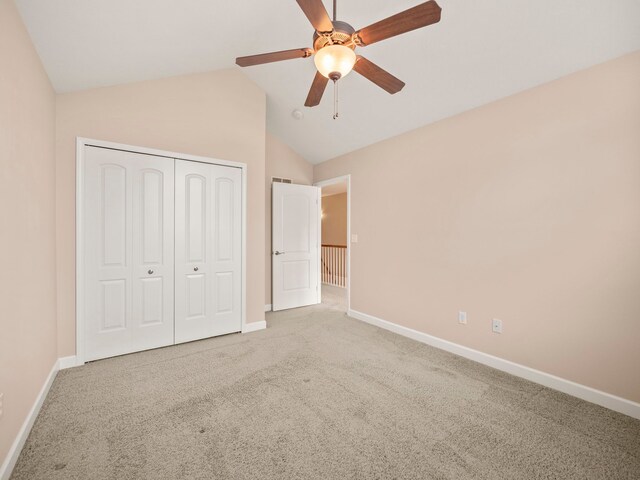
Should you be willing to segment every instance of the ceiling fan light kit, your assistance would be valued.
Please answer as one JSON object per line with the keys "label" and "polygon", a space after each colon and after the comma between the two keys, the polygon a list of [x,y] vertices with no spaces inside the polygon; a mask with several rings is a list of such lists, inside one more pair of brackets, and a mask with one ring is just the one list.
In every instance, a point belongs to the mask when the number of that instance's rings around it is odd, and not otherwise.
{"label": "ceiling fan light kit", "polygon": [[335,81],[347,75],[353,68],[357,60],[355,52],[348,47],[338,44],[325,46],[315,54],[314,61],[317,69],[323,76]]}
{"label": "ceiling fan light kit", "polygon": [[237,65],[244,67],[297,58],[307,58],[315,53],[314,62],[317,70],[304,106],[311,107],[319,104],[329,79],[334,82],[334,119],[338,118],[337,109],[337,82],[353,70],[360,74],[391,94],[398,93],[406,84],[372,62],[355,53],[355,49],[439,22],[441,15],[441,9],[435,0],[431,0],[375,23],[357,31],[349,24],[336,19],[336,1],[333,2],[333,21],[329,16],[321,0],[296,0],[298,4],[314,28],[313,49],[303,48],[236,58]]}

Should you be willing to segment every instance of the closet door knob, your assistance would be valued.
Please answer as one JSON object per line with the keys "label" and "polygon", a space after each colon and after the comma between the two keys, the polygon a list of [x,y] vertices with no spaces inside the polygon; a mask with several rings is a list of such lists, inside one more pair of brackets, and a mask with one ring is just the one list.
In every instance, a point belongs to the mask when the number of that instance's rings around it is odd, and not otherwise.
{"label": "closet door knob", "polygon": [[198,266],[194,267],[194,271],[196,271],[196,272],[200,269],[197,267]]}
{"label": "closet door knob", "polygon": [[150,269],[149,271],[148,269],[148,274],[153,274],[154,272],[154,271]]}

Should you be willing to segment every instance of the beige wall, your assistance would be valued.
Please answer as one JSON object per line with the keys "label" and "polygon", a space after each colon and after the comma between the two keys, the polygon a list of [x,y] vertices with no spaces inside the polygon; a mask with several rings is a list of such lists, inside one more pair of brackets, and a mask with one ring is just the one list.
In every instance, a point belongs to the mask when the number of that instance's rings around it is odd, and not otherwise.
{"label": "beige wall", "polygon": [[347,246],[347,193],[341,193],[322,197],[321,203],[322,215],[322,245],[332,245]]}
{"label": "beige wall", "polygon": [[313,165],[311,164],[276,137],[267,133],[266,140],[265,211],[265,230],[266,234],[265,243],[265,305],[271,304],[271,242],[272,238],[271,233],[271,178],[275,177],[292,179],[293,183],[299,184],[310,185],[313,183]]}
{"label": "beige wall", "polygon": [[[318,165],[315,169],[315,181],[351,173],[352,231],[360,240],[352,246],[352,308],[411,328],[635,401],[640,401],[640,69],[640,52],[635,53]],[[502,335],[490,333],[491,318],[504,320]],[[457,311],[466,310],[470,319],[466,326],[457,323]]]}
{"label": "beige wall", "polygon": [[264,93],[236,69],[209,73],[183,76],[61,95],[57,99],[57,166],[56,179],[57,185],[58,339],[60,356],[74,355],[75,350],[75,142],[77,136],[242,162],[248,164],[247,299],[247,322],[264,321],[264,251],[263,236],[264,228],[265,124],[266,102]]}
{"label": "beige wall", "polygon": [[0,420],[0,466],[4,460],[56,360],[55,233],[55,95],[13,2],[9,0],[0,0],[0,246],[0,393],[4,393],[3,414]]}

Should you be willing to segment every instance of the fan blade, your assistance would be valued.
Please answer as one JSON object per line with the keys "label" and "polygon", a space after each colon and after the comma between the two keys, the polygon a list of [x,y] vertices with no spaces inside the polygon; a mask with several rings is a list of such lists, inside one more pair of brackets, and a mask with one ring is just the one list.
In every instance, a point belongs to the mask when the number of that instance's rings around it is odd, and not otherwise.
{"label": "fan blade", "polygon": [[316,73],[307,98],[305,102],[305,106],[310,107],[317,106],[320,102],[328,82],[328,79],[318,72]]}
{"label": "fan blade", "polygon": [[360,74],[391,94],[394,94],[402,90],[405,85],[406,84],[372,62],[359,55],[353,69]]}
{"label": "fan blade", "polygon": [[383,40],[423,27],[439,22],[441,15],[441,7],[433,0],[427,2],[387,18],[362,29],[356,32],[360,44],[364,46]]}
{"label": "fan blade", "polygon": [[321,0],[296,0],[298,4],[305,14],[316,31],[321,32],[331,32],[333,29],[333,24]]}
{"label": "fan blade", "polygon": [[268,63],[299,58],[307,58],[313,54],[313,50],[309,48],[301,48],[299,49],[295,49],[261,54],[236,58],[236,64],[242,67],[250,66]]}

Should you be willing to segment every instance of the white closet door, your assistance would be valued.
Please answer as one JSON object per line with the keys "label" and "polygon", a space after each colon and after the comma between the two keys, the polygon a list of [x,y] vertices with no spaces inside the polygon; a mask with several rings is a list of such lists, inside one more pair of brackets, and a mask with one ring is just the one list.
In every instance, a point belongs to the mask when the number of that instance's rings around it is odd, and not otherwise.
{"label": "white closet door", "polygon": [[176,160],[176,218],[175,243],[176,247],[175,276],[175,339],[177,343],[241,331],[241,213],[242,186],[241,169],[188,161]]}
{"label": "white closet door", "polygon": [[93,360],[173,344],[174,338],[173,304],[174,230],[174,160],[165,158],[95,147],[85,147],[84,219],[85,321],[86,360]]}

